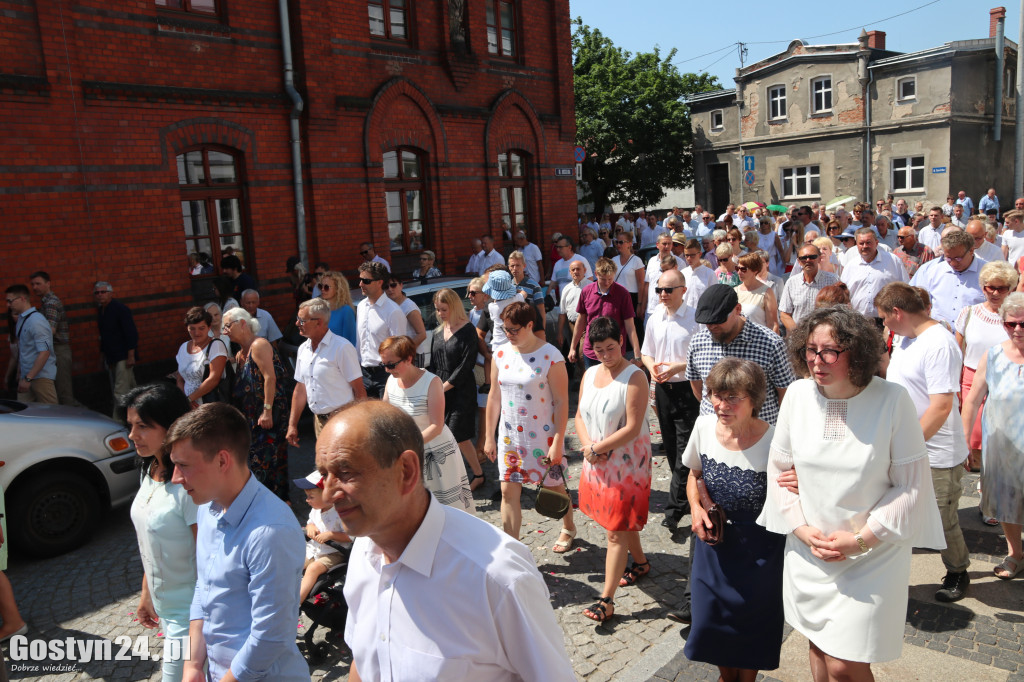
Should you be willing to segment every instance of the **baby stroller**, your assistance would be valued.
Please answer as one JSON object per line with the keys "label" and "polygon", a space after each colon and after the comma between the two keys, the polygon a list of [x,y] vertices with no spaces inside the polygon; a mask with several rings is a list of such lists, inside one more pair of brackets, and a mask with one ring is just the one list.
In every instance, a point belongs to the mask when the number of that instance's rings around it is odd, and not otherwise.
{"label": "baby stroller", "polygon": [[300,606],[301,610],[312,622],[303,637],[310,662],[316,664],[324,660],[330,649],[328,642],[313,644],[313,638],[318,627],[329,628],[329,638],[343,638],[348,610],[343,592],[350,549],[343,545],[329,540],[327,544],[341,553],[342,561],[320,577],[314,585],[309,596]]}

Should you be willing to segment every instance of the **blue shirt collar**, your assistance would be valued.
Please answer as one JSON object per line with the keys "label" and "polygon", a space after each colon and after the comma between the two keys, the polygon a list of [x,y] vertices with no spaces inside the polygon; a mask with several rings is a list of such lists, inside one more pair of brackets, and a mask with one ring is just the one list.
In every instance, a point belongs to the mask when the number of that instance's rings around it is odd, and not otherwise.
{"label": "blue shirt collar", "polygon": [[239,525],[255,498],[259,488],[262,484],[249,472],[248,480],[227,510],[214,501],[209,504],[209,512],[220,522],[233,526]]}

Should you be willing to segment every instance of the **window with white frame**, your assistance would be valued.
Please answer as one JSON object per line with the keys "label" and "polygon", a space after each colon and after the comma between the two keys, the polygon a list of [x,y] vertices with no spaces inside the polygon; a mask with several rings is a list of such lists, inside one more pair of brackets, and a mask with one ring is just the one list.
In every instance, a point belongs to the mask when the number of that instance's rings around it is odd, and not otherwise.
{"label": "window with white frame", "polygon": [[899,101],[912,100],[916,98],[916,77],[906,77],[898,80],[896,85],[897,89],[897,98]]}
{"label": "window with white frame", "polygon": [[724,115],[722,110],[715,110],[710,113],[711,123],[711,130],[720,130],[724,128]]}
{"label": "window with white frame", "polygon": [[786,90],[785,86],[773,86],[768,89],[769,111],[769,119],[772,120],[786,118],[787,113],[786,94]]}
{"label": "window with white frame", "polygon": [[822,113],[831,111],[833,106],[832,80],[830,76],[818,77],[812,81],[811,95],[812,99],[812,113]]}
{"label": "window with white frame", "polygon": [[820,166],[816,165],[802,166],[782,169],[782,179],[783,197],[788,198],[820,196]]}
{"label": "window with white frame", "polygon": [[909,157],[896,157],[891,160],[891,187],[893,192],[912,190],[924,190],[925,160],[924,156],[911,156]]}

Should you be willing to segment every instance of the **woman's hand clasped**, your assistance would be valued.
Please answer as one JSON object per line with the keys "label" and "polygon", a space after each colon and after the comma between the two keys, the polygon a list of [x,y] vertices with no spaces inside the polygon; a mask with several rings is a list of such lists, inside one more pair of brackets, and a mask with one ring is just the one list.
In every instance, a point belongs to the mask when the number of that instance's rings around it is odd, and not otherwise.
{"label": "woman's hand clasped", "polygon": [[792,494],[799,494],[798,485],[798,479],[795,467],[794,467],[789,470],[783,472],[776,478],[777,484],[781,487],[787,488]]}
{"label": "woman's hand clasped", "polygon": [[847,554],[837,548],[837,544],[847,545],[843,543],[837,543],[837,536],[842,535],[848,535],[853,541],[854,546],[858,545],[852,534],[841,532],[837,532],[827,538],[820,530],[806,524],[794,530],[794,534],[811,549],[812,555],[826,562],[842,561],[847,558]]}

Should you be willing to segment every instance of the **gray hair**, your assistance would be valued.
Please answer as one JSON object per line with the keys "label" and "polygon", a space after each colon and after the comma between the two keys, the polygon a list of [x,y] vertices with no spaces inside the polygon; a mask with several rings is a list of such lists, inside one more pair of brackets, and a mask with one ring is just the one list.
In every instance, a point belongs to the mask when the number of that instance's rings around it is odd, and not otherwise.
{"label": "gray hair", "polygon": [[436,261],[436,253],[431,250],[422,250],[421,255],[427,256],[432,261]]}
{"label": "gray hair", "polygon": [[997,234],[996,227],[992,224],[986,224],[986,235],[989,240],[994,240]]}
{"label": "gray hair", "polygon": [[329,304],[324,300],[320,298],[315,298],[302,302],[299,306],[299,310],[306,310],[311,317],[323,319],[328,319],[331,314],[331,310]]}
{"label": "gray hair", "polygon": [[223,312],[223,311],[220,305],[215,301],[210,301],[203,306],[203,309],[209,312],[213,308],[217,308],[219,314]]}
{"label": "gray hair", "polygon": [[974,250],[974,237],[960,228],[956,228],[952,231],[948,232],[944,232],[941,238],[941,244],[943,249],[947,251],[958,246],[962,246],[968,251]]}
{"label": "gray hair", "polygon": [[93,290],[103,290],[113,292],[113,287],[109,282],[103,281],[97,281],[94,285]]}
{"label": "gray hair", "polygon": [[258,334],[261,326],[258,320],[253,318],[244,308],[236,307],[223,314],[222,319],[222,327],[235,321],[240,320],[247,324],[254,335]]}
{"label": "gray hair", "polygon": [[240,300],[251,294],[255,295],[258,299],[260,296],[259,292],[255,289],[250,288],[245,290],[241,292]]}
{"label": "gray hair", "polygon": [[999,312],[1001,318],[1005,321],[1009,315],[1020,315],[1024,314],[1024,292],[1012,292],[1006,298],[1000,307]]}
{"label": "gray hair", "polygon": [[722,229],[716,229],[712,232],[711,236],[713,240],[725,239],[727,236],[727,232]]}

